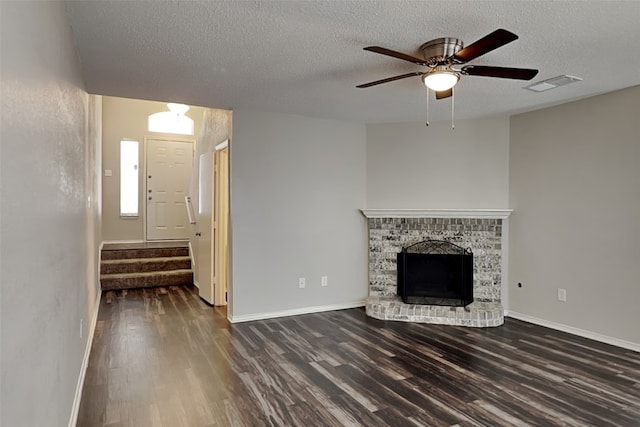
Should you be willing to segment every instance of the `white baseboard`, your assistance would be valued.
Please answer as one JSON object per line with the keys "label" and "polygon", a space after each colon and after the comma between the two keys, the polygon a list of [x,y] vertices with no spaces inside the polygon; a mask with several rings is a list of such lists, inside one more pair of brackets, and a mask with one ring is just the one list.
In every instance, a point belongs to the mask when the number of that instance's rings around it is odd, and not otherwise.
{"label": "white baseboard", "polygon": [[77,424],[78,415],[83,389],[85,376],[87,371],[90,354],[98,316],[102,292],[98,290],[93,316],[88,330],[89,334],[87,338],[87,342],[84,355],[81,366],[72,408],[71,416],[69,422],[69,427],[75,427]]}
{"label": "white baseboard", "polygon": [[360,307],[365,306],[365,301],[362,300],[352,302],[339,304],[320,306],[307,307],[303,308],[270,312],[250,314],[237,316],[228,316],[228,320],[232,323],[236,323],[259,320],[291,316],[298,315],[315,313],[338,310]]}
{"label": "white baseboard", "polygon": [[131,244],[144,243],[144,240],[136,239],[132,240],[106,240],[102,241],[101,246],[102,247],[106,244]]}
{"label": "white baseboard", "polygon": [[511,311],[505,311],[505,316],[541,326],[546,327],[586,338],[601,342],[619,347],[638,352],[640,352],[640,344],[616,338],[611,337],[597,333],[554,322],[515,312]]}

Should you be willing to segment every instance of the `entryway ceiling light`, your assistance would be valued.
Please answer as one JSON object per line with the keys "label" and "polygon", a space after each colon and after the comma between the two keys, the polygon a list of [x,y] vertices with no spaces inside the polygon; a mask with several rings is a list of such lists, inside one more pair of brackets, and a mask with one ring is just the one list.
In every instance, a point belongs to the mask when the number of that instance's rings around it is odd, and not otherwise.
{"label": "entryway ceiling light", "polygon": [[448,90],[455,86],[459,79],[459,74],[451,70],[444,66],[437,66],[430,72],[422,76],[422,79],[425,85],[430,89],[437,92]]}
{"label": "entryway ceiling light", "polygon": [[190,108],[188,105],[175,103],[168,103],[167,105],[169,110],[173,113],[179,115],[184,115]]}
{"label": "entryway ceiling light", "polygon": [[184,114],[191,108],[186,104],[168,103],[167,105],[169,110],[152,114],[148,118],[148,131],[153,132],[186,135],[194,135],[194,120]]}

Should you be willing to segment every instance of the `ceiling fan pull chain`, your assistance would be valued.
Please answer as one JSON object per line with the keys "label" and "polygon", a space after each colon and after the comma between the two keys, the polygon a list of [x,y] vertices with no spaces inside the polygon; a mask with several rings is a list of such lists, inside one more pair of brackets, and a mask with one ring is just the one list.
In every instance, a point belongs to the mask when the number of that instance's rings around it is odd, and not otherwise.
{"label": "ceiling fan pull chain", "polygon": [[455,129],[455,89],[453,88],[451,88],[452,93],[451,100],[451,108],[452,126],[452,130]]}
{"label": "ceiling fan pull chain", "polygon": [[429,124],[429,89],[430,88],[426,87],[426,125],[428,128]]}

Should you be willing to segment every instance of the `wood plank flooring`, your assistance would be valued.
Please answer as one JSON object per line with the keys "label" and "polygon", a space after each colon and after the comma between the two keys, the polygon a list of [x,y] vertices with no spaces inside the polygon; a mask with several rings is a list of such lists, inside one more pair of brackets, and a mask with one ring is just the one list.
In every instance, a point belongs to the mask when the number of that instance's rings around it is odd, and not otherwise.
{"label": "wood plank flooring", "polygon": [[640,354],[508,318],[503,327],[480,329],[381,321],[368,318],[361,308],[230,325],[223,310],[205,305],[190,286],[107,292],[103,295],[82,397],[78,426],[161,426],[172,427],[189,426],[640,426]]}

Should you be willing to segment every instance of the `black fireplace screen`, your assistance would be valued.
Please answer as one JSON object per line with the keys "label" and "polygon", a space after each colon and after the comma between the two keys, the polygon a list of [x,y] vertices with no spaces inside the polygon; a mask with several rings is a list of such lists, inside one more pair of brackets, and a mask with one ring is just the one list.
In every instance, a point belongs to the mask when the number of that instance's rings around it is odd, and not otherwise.
{"label": "black fireplace screen", "polygon": [[473,302],[473,255],[470,247],[466,249],[446,241],[436,240],[423,241],[402,249],[397,255],[397,270],[398,280],[397,293],[402,299],[404,303],[413,304],[456,306],[465,306]]}

